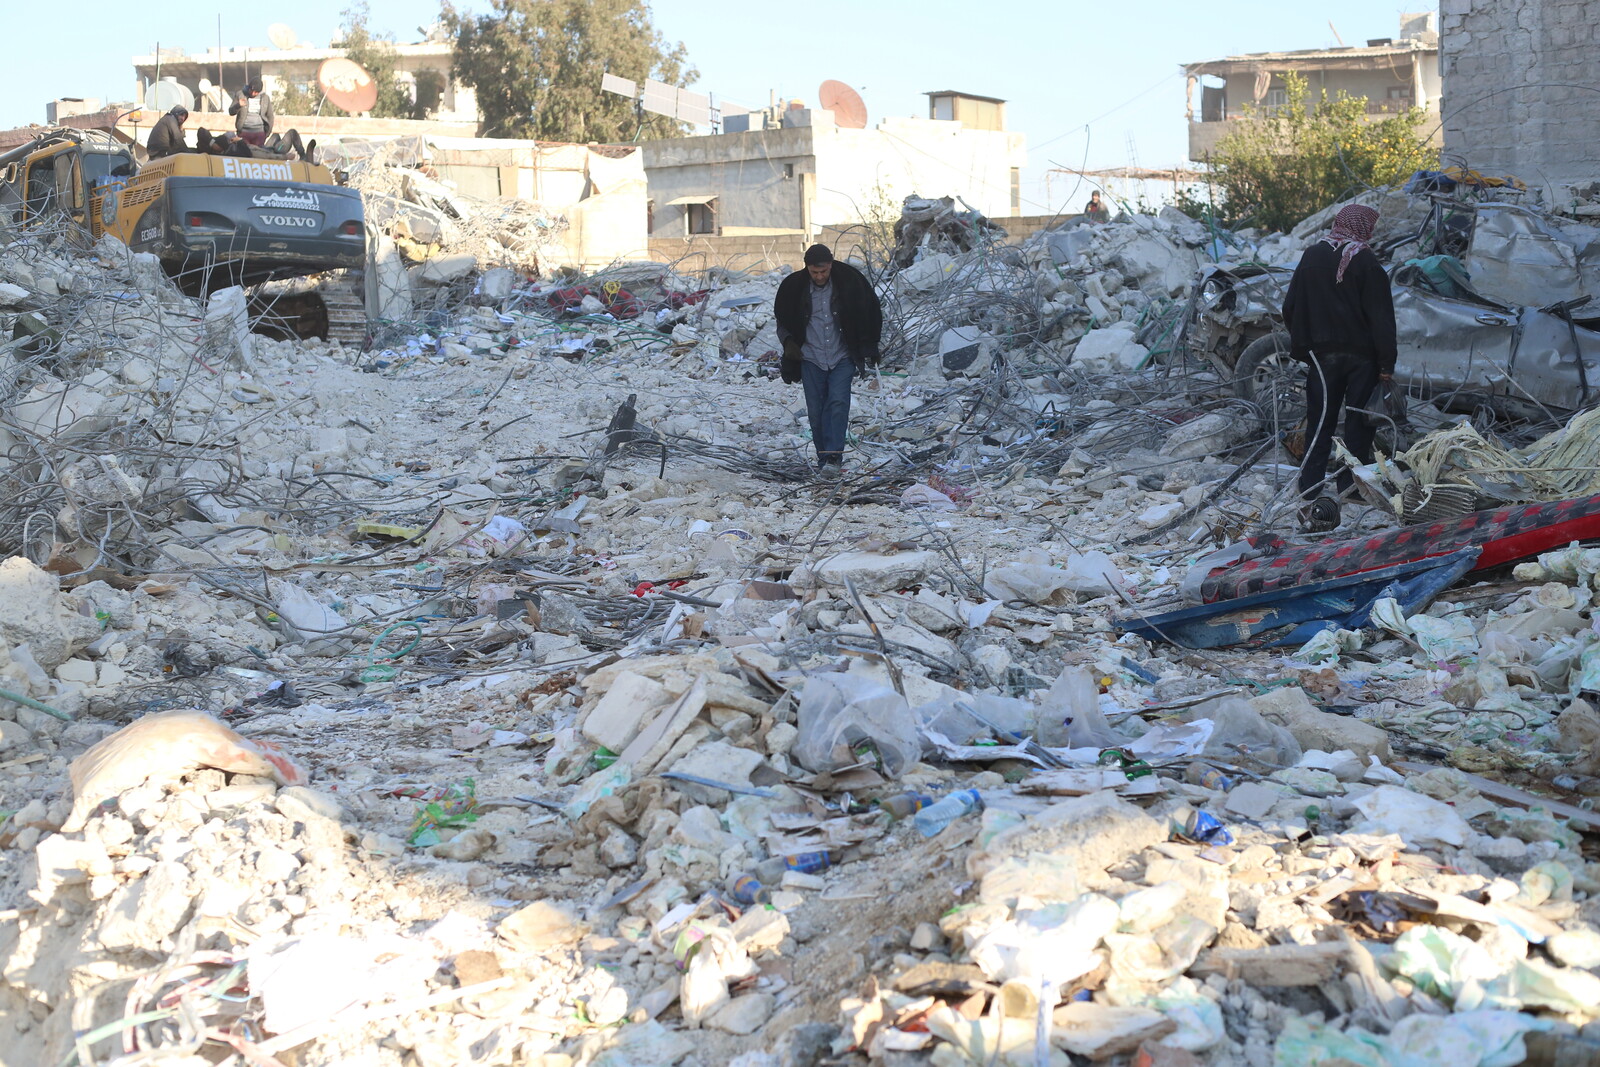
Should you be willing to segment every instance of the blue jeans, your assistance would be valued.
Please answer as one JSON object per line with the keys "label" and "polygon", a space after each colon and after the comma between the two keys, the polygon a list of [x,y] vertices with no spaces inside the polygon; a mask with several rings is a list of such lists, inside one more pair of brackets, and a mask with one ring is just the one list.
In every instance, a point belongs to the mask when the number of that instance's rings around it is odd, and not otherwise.
{"label": "blue jeans", "polygon": [[851,383],[855,373],[855,363],[847,356],[831,369],[825,369],[807,360],[802,362],[802,381],[813,440],[820,463],[840,463],[845,445],[851,398]]}

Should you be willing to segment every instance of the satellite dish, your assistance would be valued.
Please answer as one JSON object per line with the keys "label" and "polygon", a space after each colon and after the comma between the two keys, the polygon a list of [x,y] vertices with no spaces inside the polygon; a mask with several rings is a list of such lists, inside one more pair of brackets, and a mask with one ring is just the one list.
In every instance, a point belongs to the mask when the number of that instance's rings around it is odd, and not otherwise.
{"label": "satellite dish", "polygon": [[378,92],[376,81],[368,71],[353,61],[346,58],[339,57],[326,60],[318,68],[317,83],[329,102],[343,110],[353,114],[372,110],[376,103]]}
{"label": "satellite dish", "polygon": [[867,125],[867,110],[862,98],[853,88],[837,80],[830,79],[821,83],[818,91],[820,108],[833,112],[837,127],[855,129],[865,129]]}
{"label": "satellite dish", "polygon": [[146,108],[160,112],[165,112],[180,104],[186,111],[194,109],[195,99],[192,92],[173,78],[164,78],[148,86],[143,103]]}
{"label": "satellite dish", "polygon": [[267,29],[267,36],[274,47],[280,50],[289,50],[295,48],[298,43],[298,37],[291,27],[282,23],[273,23]]}

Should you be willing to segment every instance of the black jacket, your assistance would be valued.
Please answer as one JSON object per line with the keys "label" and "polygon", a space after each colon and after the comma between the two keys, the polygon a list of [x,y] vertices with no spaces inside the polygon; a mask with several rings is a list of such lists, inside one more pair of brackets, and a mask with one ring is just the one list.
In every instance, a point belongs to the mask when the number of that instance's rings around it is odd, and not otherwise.
{"label": "black jacket", "polygon": [[153,128],[149,136],[146,147],[149,158],[154,159],[185,151],[187,147],[182,127],[174,115],[168,113],[162,115]]}
{"label": "black jacket", "polygon": [[[829,275],[833,288],[833,308],[842,341],[858,369],[878,361],[882,319],[881,305],[870,283],[858,269],[836,260]],[[775,299],[774,310],[780,341],[794,340],[802,345],[805,341],[811,309],[809,272],[803,269],[793,273],[781,283]]]}
{"label": "black jacket", "polygon": [[1292,278],[1283,307],[1283,317],[1290,334],[1292,357],[1307,362],[1312,351],[1355,353],[1373,359],[1382,374],[1393,374],[1396,358],[1396,327],[1390,281],[1374,253],[1364,248],[1352,258],[1342,282],[1335,282],[1341,252],[1321,239],[1306,250]]}

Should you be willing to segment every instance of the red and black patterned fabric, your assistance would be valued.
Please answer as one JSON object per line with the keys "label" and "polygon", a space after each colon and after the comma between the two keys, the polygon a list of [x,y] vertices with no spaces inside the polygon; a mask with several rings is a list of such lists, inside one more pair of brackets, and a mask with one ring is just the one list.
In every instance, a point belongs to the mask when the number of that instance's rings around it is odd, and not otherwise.
{"label": "red and black patterned fabric", "polygon": [[1448,553],[1470,545],[1483,546],[1474,570],[1482,570],[1575,542],[1600,538],[1600,495],[1566,501],[1514,506],[1476,512],[1456,519],[1414,525],[1355,539],[1331,540],[1292,548],[1279,538],[1252,540],[1252,544],[1268,553],[1215,570],[1202,581],[1202,600],[1210,603],[1297,586]]}
{"label": "red and black patterned fabric", "polygon": [[591,288],[587,286],[577,286],[552,291],[546,295],[546,302],[549,308],[556,311],[574,311],[580,309],[585,296],[595,296],[605,307],[607,312],[617,319],[636,319],[643,311],[643,303],[627,289],[620,288],[610,291],[603,288]]}

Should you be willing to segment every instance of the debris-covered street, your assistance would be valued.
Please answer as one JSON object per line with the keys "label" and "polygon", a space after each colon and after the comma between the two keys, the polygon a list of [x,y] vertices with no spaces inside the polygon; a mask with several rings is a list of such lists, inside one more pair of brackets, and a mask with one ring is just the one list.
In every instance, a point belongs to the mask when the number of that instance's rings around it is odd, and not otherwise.
{"label": "debris-covered street", "polygon": [[857,387],[843,475],[817,479],[801,389],[781,383],[773,299],[785,274],[638,261],[583,275],[544,269],[550,219],[453,194],[403,151],[331,154],[384,232],[366,284],[370,344],[297,339],[271,308],[293,291],[185,295],[153,257],[56,227],[8,232],[0,256],[0,875],[0,1063],[334,1065],[1015,1065],[1482,1067],[1600,1062],[1600,886],[1591,798],[1600,794],[1600,548],[1593,326],[1583,318],[1600,230],[1528,192],[1434,179],[1368,194],[1394,278],[1405,411],[1383,411],[1376,449],[1332,529],[1309,535],[1295,523],[1305,395],[1278,339],[1283,285],[1339,204],[1283,236],[1210,227],[1173,210],[1064,224],[1021,239],[947,201],[908,199],[897,236],[864,232],[857,253],[884,307],[883,365]]}

